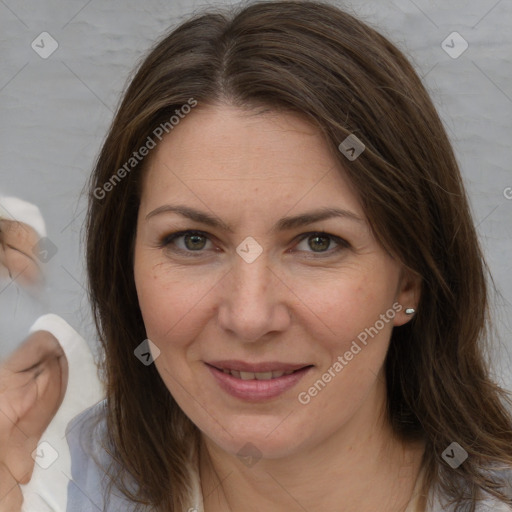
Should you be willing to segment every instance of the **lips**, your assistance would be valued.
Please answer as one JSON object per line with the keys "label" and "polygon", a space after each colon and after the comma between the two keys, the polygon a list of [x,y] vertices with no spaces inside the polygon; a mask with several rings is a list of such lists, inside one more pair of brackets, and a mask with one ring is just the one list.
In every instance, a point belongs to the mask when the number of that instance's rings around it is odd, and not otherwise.
{"label": "lips", "polygon": [[243,380],[269,380],[278,378],[287,375],[294,373],[294,371],[280,371],[258,372],[248,372],[233,370],[226,369],[222,368],[223,373],[229,374],[236,378]]}
{"label": "lips", "polygon": [[306,363],[289,363],[272,361],[256,363],[251,363],[238,360],[225,360],[221,361],[213,361],[206,364],[242,380],[250,380],[254,379],[261,380],[268,380],[281,377],[287,375],[311,365]]}
{"label": "lips", "polygon": [[223,390],[236,398],[252,402],[272,399],[277,397],[297,384],[313,366],[309,364],[299,364],[276,362],[251,363],[230,360],[232,361],[215,361],[206,364],[211,374]]}

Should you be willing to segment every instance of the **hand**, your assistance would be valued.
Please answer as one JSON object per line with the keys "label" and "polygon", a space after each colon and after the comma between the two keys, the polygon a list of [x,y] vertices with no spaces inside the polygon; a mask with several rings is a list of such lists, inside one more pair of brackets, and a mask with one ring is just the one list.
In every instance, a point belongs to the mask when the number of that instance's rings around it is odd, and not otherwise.
{"label": "hand", "polygon": [[38,331],[31,334],[19,348],[7,359],[0,364],[0,512],[20,512],[22,501],[21,491],[18,484],[25,484],[29,482],[34,468],[34,461],[31,455],[36,448],[39,440],[62,403],[67,386],[68,376],[68,366],[66,357],[57,339],[51,334],[45,331]]}
{"label": "hand", "polygon": [[0,222],[0,276],[7,277],[17,280],[21,284],[25,286],[33,286],[41,283],[43,275],[40,267],[37,262],[32,251],[39,239],[37,232],[27,224],[11,220],[2,219]]}
{"label": "hand", "polygon": [[21,510],[23,499],[18,483],[11,474],[8,468],[2,463],[0,463],[0,512],[18,512]]}

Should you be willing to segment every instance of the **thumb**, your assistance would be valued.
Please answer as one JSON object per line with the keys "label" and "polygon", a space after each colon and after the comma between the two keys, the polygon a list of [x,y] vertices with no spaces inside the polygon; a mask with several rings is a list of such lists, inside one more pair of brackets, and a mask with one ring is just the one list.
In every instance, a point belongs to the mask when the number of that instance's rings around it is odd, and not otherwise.
{"label": "thumb", "polygon": [[0,463],[0,512],[20,512],[23,501],[21,490],[17,482],[8,469],[3,463]]}
{"label": "thumb", "polygon": [[[3,386],[4,391],[1,395],[0,406],[5,414],[0,414],[0,450],[3,462],[17,482],[25,483],[29,481],[34,465],[32,454],[39,440],[53,418],[61,404],[67,387],[68,370],[66,357],[56,338],[46,331],[38,331],[31,334],[24,344],[3,365]],[[25,378],[25,383],[20,385],[21,378]]]}

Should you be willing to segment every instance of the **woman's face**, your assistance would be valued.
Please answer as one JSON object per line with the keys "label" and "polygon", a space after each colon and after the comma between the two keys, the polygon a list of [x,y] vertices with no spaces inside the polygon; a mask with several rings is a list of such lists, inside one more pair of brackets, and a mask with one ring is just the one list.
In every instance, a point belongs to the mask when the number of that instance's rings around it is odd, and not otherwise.
{"label": "woman's face", "polygon": [[289,113],[259,114],[225,106],[194,109],[156,148],[145,176],[137,225],[134,271],[139,301],[148,337],[161,351],[155,362],[162,379],[184,412],[215,445],[234,455],[251,447],[265,457],[276,458],[310,449],[337,433],[359,430],[377,420],[385,401],[385,384],[382,369],[393,326],[406,323],[405,308],[416,305],[415,285],[395,259],[382,249],[373,237],[356,194],[327,145],[314,127],[298,116]]}

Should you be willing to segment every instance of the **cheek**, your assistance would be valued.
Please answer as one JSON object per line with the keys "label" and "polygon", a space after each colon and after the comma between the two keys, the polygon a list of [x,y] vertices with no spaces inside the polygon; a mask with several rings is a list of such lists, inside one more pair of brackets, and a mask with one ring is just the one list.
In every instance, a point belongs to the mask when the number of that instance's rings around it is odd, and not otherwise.
{"label": "cheek", "polygon": [[[317,407],[326,407],[335,402],[347,411],[352,410],[363,398],[373,384],[384,362],[388,347],[395,313],[393,307],[396,284],[393,280],[397,275],[391,269],[374,266],[371,271],[361,269],[339,274],[337,278],[319,282],[311,299],[317,319],[308,324],[319,328],[310,329],[310,334],[322,356],[318,359],[319,371],[301,387],[302,399],[315,401]],[[329,383],[324,391],[323,385],[317,381],[325,378]]]}
{"label": "cheek", "polygon": [[386,357],[395,311],[392,307],[393,303],[393,288],[388,282],[372,280],[367,277],[361,278],[345,279],[336,284],[332,283],[330,288],[326,286],[320,288],[314,298],[319,320],[314,323],[319,326],[318,330],[311,332],[316,346],[321,347],[318,371],[301,385],[297,397],[301,406],[313,403],[320,409],[332,408],[332,404],[336,404],[336,412],[332,414],[332,425],[345,421],[360,405],[374,384]]}
{"label": "cheek", "polygon": [[[204,298],[209,288],[209,281],[202,279],[190,281],[190,273],[185,274],[176,270],[167,268],[165,263],[155,261],[155,257],[142,251],[136,254],[134,269],[134,274],[139,304],[146,329],[147,336],[161,349],[168,345],[169,340],[172,339],[174,345],[180,345],[185,332],[187,337],[193,337],[195,330],[199,328],[202,323],[201,319],[205,314],[205,303]],[[183,343],[187,342],[183,338]]]}
{"label": "cheek", "polygon": [[380,283],[372,276],[365,273],[353,273],[344,275],[332,276],[326,279],[317,280],[314,287],[297,293],[306,298],[303,302],[310,313],[311,320],[308,325],[314,328],[313,337],[328,344],[333,348],[341,349],[359,334],[364,329],[374,324],[381,314],[391,307],[393,298],[392,288],[385,283]]}

